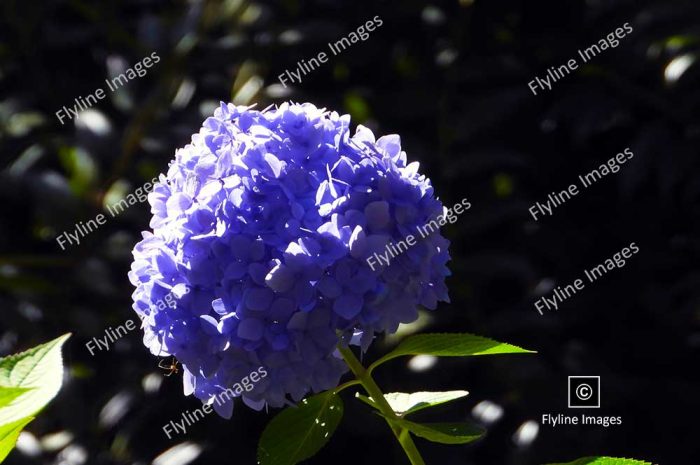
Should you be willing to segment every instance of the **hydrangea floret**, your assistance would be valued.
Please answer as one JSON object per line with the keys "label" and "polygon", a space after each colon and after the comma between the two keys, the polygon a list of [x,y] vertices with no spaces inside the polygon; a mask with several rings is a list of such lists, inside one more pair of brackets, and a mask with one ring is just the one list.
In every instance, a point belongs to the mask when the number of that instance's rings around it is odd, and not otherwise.
{"label": "hydrangea floret", "polygon": [[[437,230],[388,262],[370,265],[366,259],[403,239],[443,212],[443,204],[436,198],[429,179],[419,173],[417,163],[408,163],[397,134],[376,138],[368,128],[360,126],[350,135],[350,117],[307,104],[286,103],[263,110],[223,103],[177,155],[150,194],[152,232],[145,232],[133,252],[134,260],[128,277],[135,287],[133,308],[143,321],[144,343],[155,356],[174,356],[183,366],[185,392],[213,405],[219,415],[229,418],[232,414],[233,402],[213,403],[214,398],[262,366],[267,374],[247,390],[236,392],[248,406],[257,409],[300,401],[306,394],[334,388],[348,368],[336,349],[338,344],[353,341],[366,349],[376,334],[395,332],[399,324],[415,321],[419,306],[434,309],[439,301],[447,301],[448,242]],[[168,295],[175,296],[175,305],[160,310],[153,305]]]}

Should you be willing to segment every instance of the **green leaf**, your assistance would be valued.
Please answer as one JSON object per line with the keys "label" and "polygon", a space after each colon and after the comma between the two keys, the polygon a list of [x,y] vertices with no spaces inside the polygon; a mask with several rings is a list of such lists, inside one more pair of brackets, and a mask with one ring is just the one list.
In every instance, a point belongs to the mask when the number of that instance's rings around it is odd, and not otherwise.
{"label": "green leaf", "polygon": [[350,114],[352,118],[352,120],[361,123],[365,122],[371,115],[371,111],[368,103],[359,93],[353,92],[349,92],[344,97],[344,106]]}
{"label": "green leaf", "polygon": [[330,390],[303,400],[295,407],[289,407],[272,419],[263,432],[258,447],[258,465],[294,465],[315,455],[328,441],[334,432],[343,415],[343,404],[341,399],[337,394]]}
{"label": "green leaf", "polygon": [[550,465],[651,465],[651,463],[643,461],[631,459],[622,458],[602,457],[587,457],[576,460],[572,462],[565,463],[549,464]]}
{"label": "green leaf", "polygon": [[43,408],[59,392],[63,378],[63,368],[61,347],[71,334],[66,334],[54,340],[31,349],[25,352],[0,359],[0,385],[17,388],[31,388],[31,390],[25,393],[0,410],[0,425],[11,423],[35,414]]}
{"label": "green leaf", "polygon": [[25,426],[35,418],[32,417],[28,417],[2,426],[0,426],[0,463],[2,463],[9,453],[14,447],[20,433]]}
{"label": "green leaf", "polygon": [[455,357],[517,353],[534,353],[534,352],[512,345],[486,338],[466,333],[435,333],[433,334],[420,334],[407,337],[393,351],[376,361],[370,366],[370,370],[391,359],[406,355],[429,355]]}
{"label": "green leaf", "polygon": [[24,393],[31,390],[31,388],[13,387],[0,386],[0,408],[4,407],[8,405]]}
{"label": "green leaf", "polygon": [[94,184],[98,176],[98,166],[93,156],[83,149],[79,147],[61,147],[58,152],[59,159],[67,172],[69,180],[69,185],[72,191],[77,195],[83,195],[92,184]]}
{"label": "green leaf", "polygon": [[[399,416],[403,417],[411,413],[442,404],[467,396],[469,392],[461,390],[456,391],[436,392],[394,393],[388,393],[383,395],[395,413]],[[378,408],[372,399],[358,393],[356,397],[374,408]]]}
{"label": "green leaf", "polygon": [[442,404],[467,396],[469,392],[461,390],[454,390],[456,391],[436,392],[395,393],[388,393],[384,396],[394,411],[398,415],[403,416],[431,407]]}
{"label": "green leaf", "polygon": [[398,419],[397,424],[408,430],[415,435],[434,442],[446,444],[465,444],[477,440],[485,434],[485,430],[469,423],[428,423],[420,424],[403,419]]}

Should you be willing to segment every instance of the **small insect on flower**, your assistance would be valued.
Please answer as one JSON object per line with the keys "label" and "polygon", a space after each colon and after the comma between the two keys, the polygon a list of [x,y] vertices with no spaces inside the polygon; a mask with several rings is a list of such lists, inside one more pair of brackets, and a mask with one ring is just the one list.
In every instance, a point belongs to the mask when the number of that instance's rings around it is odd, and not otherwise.
{"label": "small insect on flower", "polygon": [[[168,361],[167,359],[162,359],[159,363],[158,367],[168,372],[164,376],[168,377],[179,372],[178,367],[178,363],[179,363],[175,357],[171,357],[173,358]],[[164,366],[164,362],[170,363]]]}

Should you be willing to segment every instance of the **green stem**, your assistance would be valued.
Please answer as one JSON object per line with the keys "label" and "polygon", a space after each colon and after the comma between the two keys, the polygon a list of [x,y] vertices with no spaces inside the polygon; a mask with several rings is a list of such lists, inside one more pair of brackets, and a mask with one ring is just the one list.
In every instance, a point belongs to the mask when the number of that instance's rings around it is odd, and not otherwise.
{"label": "green stem", "polygon": [[370,374],[355,356],[350,348],[339,345],[338,348],[344,359],[360,383],[375,403],[386,420],[410,461],[411,465],[426,465],[414,443],[409,432],[401,427],[394,421],[399,419],[389,404],[384,397],[383,393]]}
{"label": "green stem", "polygon": [[334,389],[335,393],[337,394],[343,390],[347,388],[351,387],[362,383],[358,380],[356,379],[347,382],[341,385]]}

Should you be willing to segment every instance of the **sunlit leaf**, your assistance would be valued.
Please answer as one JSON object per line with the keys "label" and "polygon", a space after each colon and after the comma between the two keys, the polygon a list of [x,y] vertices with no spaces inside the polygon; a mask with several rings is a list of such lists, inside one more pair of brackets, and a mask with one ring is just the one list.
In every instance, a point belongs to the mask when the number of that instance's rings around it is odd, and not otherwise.
{"label": "sunlit leaf", "polygon": [[45,406],[58,392],[63,382],[63,364],[61,350],[63,344],[71,335],[67,334],[54,340],[31,349],[25,352],[0,359],[0,385],[19,388],[32,388],[31,390],[18,397],[8,405],[0,409],[0,425],[11,423],[35,414]]}
{"label": "sunlit leaf", "polygon": [[0,426],[0,463],[2,463],[9,453],[14,447],[18,437],[24,427],[35,418],[32,417],[27,417],[11,423]]}
{"label": "sunlit leaf", "polygon": [[[437,392],[394,393],[387,393],[384,396],[394,412],[399,416],[404,416],[421,410],[439,405],[467,396],[469,392],[460,390],[455,391]],[[356,397],[374,408],[378,408],[376,404],[371,398],[358,393]]]}
{"label": "sunlit leaf", "polygon": [[404,340],[391,352],[372,364],[370,370],[391,359],[406,355],[426,355],[456,357],[503,354],[526,353],[533,353],[533,352],[519,347],[479,336],[465,333],[437,333],[433,334],[420,334],[408,337]]}
{"label": "sunlit leaf", "polygon": [[643,461],[631,459],[623,458],[601,457],[586,457],[570,462],[565,463],[547,464],[550,465],[651,465],[651,463]]}
{"label": "sunlit leaf", "polygon": [[305,399],[296,406],[287,408],[275,417],[267,426],[263,433],[258,446],[258,464],[263,465],[294,465],[316,454],[328,441],[333,434],[343,415],[343,404],[341,398],[332,390]]}
{"label": "sunlit leaf", "polygon": [[7,406],[24,393],[29,391],[32,388],[14,387],[8,387],[0,385],[0,408]]}

